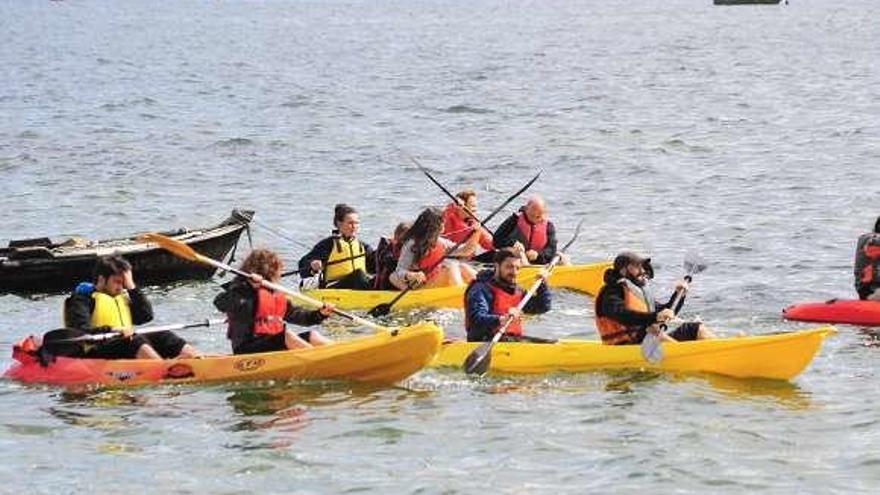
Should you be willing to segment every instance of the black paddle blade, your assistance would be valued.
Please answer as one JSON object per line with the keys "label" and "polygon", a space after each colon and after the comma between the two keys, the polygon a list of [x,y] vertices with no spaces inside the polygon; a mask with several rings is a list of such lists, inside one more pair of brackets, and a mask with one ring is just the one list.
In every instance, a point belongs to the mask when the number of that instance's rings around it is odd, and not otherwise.
{"label": "black paddle blade", "polygon": [[389,314],[391,310],[391,303],[381,303],[368,311],[368,315],[372,317],[378,317],[385,316]]}
{"label": "black paddle blade", "polygon": [[469,354],[464,363],[464,371],[468,374],[474,374],[483,375],[488,371],[491,361],[491,352],[493,341],[489,341],[481,345],[470,354]]}
{"label": "black paddle blade", "polygon": [[694,274],[700,273],[705,270],[708,266],[706,262],[702,257],[697,254],[693,252],[687,252],[683,264],[684,268],[687,273]]}

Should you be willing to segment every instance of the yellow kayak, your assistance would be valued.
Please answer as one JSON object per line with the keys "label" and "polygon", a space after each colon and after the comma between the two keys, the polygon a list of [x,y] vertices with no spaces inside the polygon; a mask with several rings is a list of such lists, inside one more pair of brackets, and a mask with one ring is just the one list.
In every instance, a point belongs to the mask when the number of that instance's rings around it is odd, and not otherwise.
{"label": "yellow kayak", "polygon": [[[714,373],[740,378],[763,378],[787,380],[796,376],[810,363],[826,336],[837,331],[831,325],[807,330],[765,335],[662,344],[665,358],[655,365],[644,360],[638,345],[612,346],[589,340],[564,340],[551,344],[517,343],[497,343],[492,350],[490,373],[528,374],[558,372],[574,372],[604,369],[649,369],[676,372],[699,372]],[[435,367],[447,366],[461,369],[467,356],[482,343],[457,341],[443,344],[430,366]]]}
{"label": "yellow kayak", "polygon": [[[605,270],[611,267],[611,262],[599,262],[595,263],[563,266],[557,266],[549,276],[550,287],[574,290],[595,296],[604,284],[603,279]],[[303,292],[309,296],[333,304],[342,309],[369,309],[381,303],[388,303],[397,295],[399,291],[386,291],[335,289],[316,289]],[[395,303],[395,309],[405,309],[422,307],[437,308],[462,308],[465,286],[452,286],[438,288],[412,290]],[[528,286],[533,283],[542,265],[532,265],[521,268],[518,277],[519,285]]]}
{"label": "yellow kayak", "polygon": [[365,382],[392,383],[407,377],[425,366],[436,352],[443,336],[442,329],[432,323],[420,323],[400,330],[395,334],[384,332],[307,349],[242,355],[227,355],[194,359],[160,360],[108,360],[59,357],[47,366],[43,366],[32,355],[15,356],[18,361],[4,374],[8,378],[29,383],[42,383],[64,385],[132,386],[150,384],[264,380],[317,379],[342,379]]}

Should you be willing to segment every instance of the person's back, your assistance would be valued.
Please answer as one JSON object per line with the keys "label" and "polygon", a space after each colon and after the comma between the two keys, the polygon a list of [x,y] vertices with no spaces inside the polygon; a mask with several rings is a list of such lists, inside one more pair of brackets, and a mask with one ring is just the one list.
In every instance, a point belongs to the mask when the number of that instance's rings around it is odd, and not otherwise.
{"label": "person's back", "polygon": [[854,266],[855,287],[861,300],[880,300],[880,217],[877,218],[874,230],[859,237],[856,248]]}

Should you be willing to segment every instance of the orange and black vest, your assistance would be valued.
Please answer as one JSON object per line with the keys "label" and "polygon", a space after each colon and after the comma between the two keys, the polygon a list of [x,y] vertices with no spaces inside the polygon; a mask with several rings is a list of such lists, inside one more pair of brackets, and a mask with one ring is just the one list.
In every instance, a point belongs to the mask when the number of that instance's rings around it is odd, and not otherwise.
{"label": "orange and black vest", "polygon": [[274,292],[261,287],[256,290],[256,309],[254,319],[253,333],[257,335],[275,335],[285,331],[284,317],[287,311],[288,301],[284,293],[278,292]]}
{"label": "orange and black vest", "polygon": [[446,252],[444,244],[438,240],[431,249],[430,249],[420,258],[416,264],[418,269],[425,273],[428,280],[432,279],[439,273],[440,263],[444,259]]}
{"label": "orange and black vest", "polygon": [[854,266],[855,284],[857,288],[864,287],[880,286],[880,233],[867,233],[858,238]]}
{"label": "orange and black vest", "polygon": [[[634,344],[638,343],[637,339],[643,328],[639,327],[629,327],[607,316],[598,316],[598,307],[597,308],[596,325],[602,340],[603,344],[613,345]],[[629,280],[621,279],[618,283],[624,288],[624,304],[627,309],[640,312],[654,312],[654,304],[644,291]],[[595,300],[598,306],[599,298]]]}
{"label": "orange and black vest", "polygon": [[536,224],[532,224],[528,219],[525,213],[521,211],[517,215],[517,229],[524,240],[524,245],[527,250],[541,251],[546,247],[548,240],[547,230],[548,226],[548,220],[544,220]]}

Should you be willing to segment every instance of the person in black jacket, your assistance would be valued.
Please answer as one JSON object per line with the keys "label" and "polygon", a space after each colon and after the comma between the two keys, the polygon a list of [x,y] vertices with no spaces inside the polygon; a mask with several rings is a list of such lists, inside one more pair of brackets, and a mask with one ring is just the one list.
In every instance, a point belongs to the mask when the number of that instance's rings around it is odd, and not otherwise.
{"label": "person in black jacket", "polygon": [[861,235],[857,242],[854,265],[855,285],[856,290],[861,300],[873,300],[880,301],[880,217],[875,222],[874,231]]}
{"label": "person in black jacket", "polygon": [[90,334],[105,333],[115,330],[122,332],[122,337],[90,345],[84,357],[99,359],[139,359],[185,358],[198,356],[198,352],[173,332],[168,331],[143,334],[133,334],[133,326],[150,322],[153,318],[152,306],[143,293],[134,283],[131,266],[126,260],[118,256],[98,258],[95,269],[94,283],[82,282],[64,302],[64,326]]}
{"label": "person in black jacket", "polygon": [[283,293],[271,291],[261,286],[263,279],[277,284],[283,268],[282,261],[276,253],[265,249],[254,249],[242,263],[241,270],[252,274],[249,278],[238,277],[223,285],[224,291],[215,297],[214,304],[217,309],[227,314],[228,320],[227,338],[231,341],[233,354],[245,354],[303,348],[327,344],[332,342],[315,330],[298,334],[286,328],[285,322],[303,326],[319,324],[332,313],[333,307],[328,304],[317,310],[307,310],[293,305]]}
{"label": "person in black jacket", "polygon": [[[644,258],[632,252],[623,252],[616,257],[612,268],[608,269],[604,276],[605,284],[597,296],[595,302],[595,320],[603,343],[612,345],[639,344],[649,332],[660,335],[660,324],[672,320],[685,301],[683,294],[676,307],[672,308],[676,293],[680,291],[686,292],[689,284],[683,279],[676,282],[675,291],[666,303],[660,303],[654,300],[646,287],[648,279],[653,277],[653,269],[648,258]],[[713,334],[700,322],[685,322],[673,331],[660,337],[667,341],[692,340],[714,338]]]}
{"label": "person in black jacket", "polygon": [[[523,254],[528,262],[532,264],[547,264],[552,260],[557,251],[557,245],[556,230],[553,222],[549,220],[545,201],[540,196],[532,196],[520,210],[506,219],[496,230],[493,237],[494,245],[496,249],[511,247],[517,252]],[[564,256],[561,264],[568,264],[568,259]]]}
{"label": "person in black jacket", "polygon": [[331,236],[324,239],[314,246],[312,250],[300,259],[298,264],[300,276],[304,278],[316,275],[321,275],[320,287],[325,288],[366,290],[372,288],[373,283],[369,275],[375,267],[374,250],[367,244],[360,241],[357,237],[360,224],[359,215],[354,208],[345,204],[336,204],[334,211],[334,230]]}

